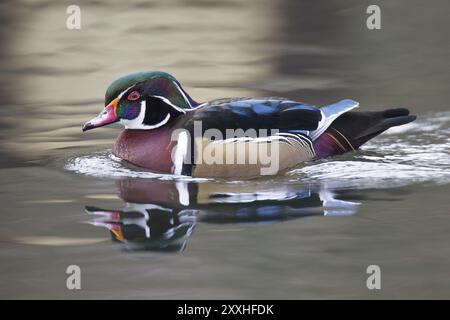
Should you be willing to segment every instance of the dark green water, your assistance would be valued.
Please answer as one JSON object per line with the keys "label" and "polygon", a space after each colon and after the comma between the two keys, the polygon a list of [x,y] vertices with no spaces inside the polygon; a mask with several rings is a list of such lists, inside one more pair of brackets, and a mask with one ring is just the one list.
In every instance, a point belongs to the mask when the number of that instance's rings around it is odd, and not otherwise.
{"label": "dark green water", "polygon": [[[450,298],[450,276],[450,215],[448,202],[450,174],[450,120],[448,18],[449,2],[434,1],[432,5],[417,1],[318,1],[313,2],[281,0],[236,2],[176,1],[170,3],[81,1],[82,30],[72,31],[65,29],[66,7],[54,1],[0,3],[2,26],[0,113],[0,298],[294,298]],[[175,75],[197,101],[230,96],[282,96],[319,105],[348,97],[358,101],[365,110],[379,110],[395,106],[407,107],[419,117],[415,123],[392,130],[372,141],[359,152],[300,167],[276,177],[249,181],[196,181],[127,170],[111,158],[109,151],[120,127],[110,127],[82,134],[80,125],[101,110],[104,91],[111,81],[127,72],[159,69]],[[382,11],[382,30],[372,31],[366,29],[366,6],[379,3]],[[82,268],[82,290],[66,289],[66,267],[75,264]],[[371,291],[366,288],[366,267],[375,264],[381,267],[382,289]]]}

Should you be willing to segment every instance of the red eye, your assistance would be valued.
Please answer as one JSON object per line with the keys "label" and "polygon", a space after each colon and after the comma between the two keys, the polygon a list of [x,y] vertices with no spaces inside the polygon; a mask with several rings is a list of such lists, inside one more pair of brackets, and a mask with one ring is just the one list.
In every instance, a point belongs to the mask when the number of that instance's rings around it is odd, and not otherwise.
{"label": "red eye", "polygon": [[140,97],[140,96],[139,92],[135,91],[133,91],[128,95],[127,99],[131,101],[134,101],[139,99]]}

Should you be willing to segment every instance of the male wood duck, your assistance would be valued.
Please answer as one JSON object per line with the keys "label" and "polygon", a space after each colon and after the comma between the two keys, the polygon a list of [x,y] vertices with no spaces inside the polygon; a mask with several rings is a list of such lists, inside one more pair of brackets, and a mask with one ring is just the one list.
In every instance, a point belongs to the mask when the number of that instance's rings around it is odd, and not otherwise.
{"label": "male wood duck", "polygon": [[[406,124],[416,119],[407,109],[398,108],[377,112],[352,112],[359,104],[352,100],[343,100],[333,104],[317,107],[283,98],[272,97],[258,98],[232,98],[215,100],[199,104],[193,100],[174,77],[164,72],[151,71],[130,74],[116,80],[108,87],[105,97],[105,108],[97,117],[85,123],[83,127],[84,131],[119,122],[125,127],[116,140],[112,153],[128,165],[146,169],[156,172],[197,177],[248,178],[268,174],[274,174],[304,162],[328,157],[356,150],[364,143],[391,127]],[[269,165],[268,160],[276,160],[276,166]],[[268,152],[261,153],[264,148]]]}

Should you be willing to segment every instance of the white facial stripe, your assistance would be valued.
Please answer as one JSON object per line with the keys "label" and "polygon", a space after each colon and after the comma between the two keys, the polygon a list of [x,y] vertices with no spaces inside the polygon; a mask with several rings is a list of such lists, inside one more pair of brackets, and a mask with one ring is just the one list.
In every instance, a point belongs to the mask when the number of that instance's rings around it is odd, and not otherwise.
{"label": "white facial stripe", "polygon": [[162,126],[166,124],[170,119],[170,114],[168,113],[166,117],[160,122],[154,125],[147,125],[143,124],[144,119],[146,110],[146,103],[144,99],[142,102],[141,100],[141,109],[139,114],[136,118],[131,120],[125,119],[121,119],[120,122],[124,125],[126,129],[154,129]]}
{"label": "white facial stripe", "polygon": [[185,100],[188,104],[191,109],[192,107],[192,106],[189,100],[185,94],[183,90],[178,84],[179,83],[175,82],[174,83],[179,91],[182,95]]}
{"label": "white facial stripe", "polygon": [[[146,108],[146,102],[144,99],[141,103],[141,109],[139,114],[136,118],[131,120],[125,119],[120,119],[120,123],[124,125],[126,129],[153,129],[158,128],[166,124],[170,119],[170,113],[168,113],[164,119],[160,122],[154,125],[147,125],[143,124],[145,116]],[[168,99],[164,97],[155,95],[154,97],[160,99],[165,103],[170,106],[175,110],[181,113],[185,114],[189,109],[185,110],[175,105]],[[117,98],[121,99],[124,94],[131,88],[135,85],[132,85],[120,93]],[[185,95],[183,93],[183,98],[187,99]],[[191,106],[188,100],[186,100],[189,104]]]}
{"label": "white facial stripe", "polygon": [[164,97],[155,95],[151,97],[153,97],[158,98],[162,100],[167,104],[169,105],[176,110],[183,113],[186,113],[186,110],[179,107],[171,103],[171,101]]}
{"label": "white facial stripe", "polygon": [[135,85],[133,85],[129,87],[120,93],[117,97],[117,98],[121,99],[124,94],[131,88]]}
{"label": "white facial stripe", "polygon": [[143,128],[146,129],[152,129],[157,128],[162,126],[168,122],[170,118],[170,114],[167,114],[167,115],[164,120],[163,120],[159,123],[155,125],[143,125]]}
{"label": "white facial stripe", "polygon": [[127,119],[121,119],[120,122],[124,125],[126,129],[141,129],[140,126],[143,126],[142,122],[143,122],[145,115],[146,105],[145,101],[141,101],[141,109],[139,115],[134,119],[129,120]]}

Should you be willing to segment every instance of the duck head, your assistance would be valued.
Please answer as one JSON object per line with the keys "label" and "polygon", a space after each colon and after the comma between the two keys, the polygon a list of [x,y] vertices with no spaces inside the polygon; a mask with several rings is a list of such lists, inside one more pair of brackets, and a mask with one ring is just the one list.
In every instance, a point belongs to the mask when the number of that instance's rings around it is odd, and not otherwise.
{"label": "duck head", "polygon": [[85,131],[118,122],[125,126],[126,129],[155,129],[163,126],[197,105],[182,88],[178,81],[172,76],[166,73],[153,71],[151,72],[142,72],[130,74],[115,80],[108,88],[105,95],[105,106],[98,116],[90,120],[84,124],[82,130]]}

